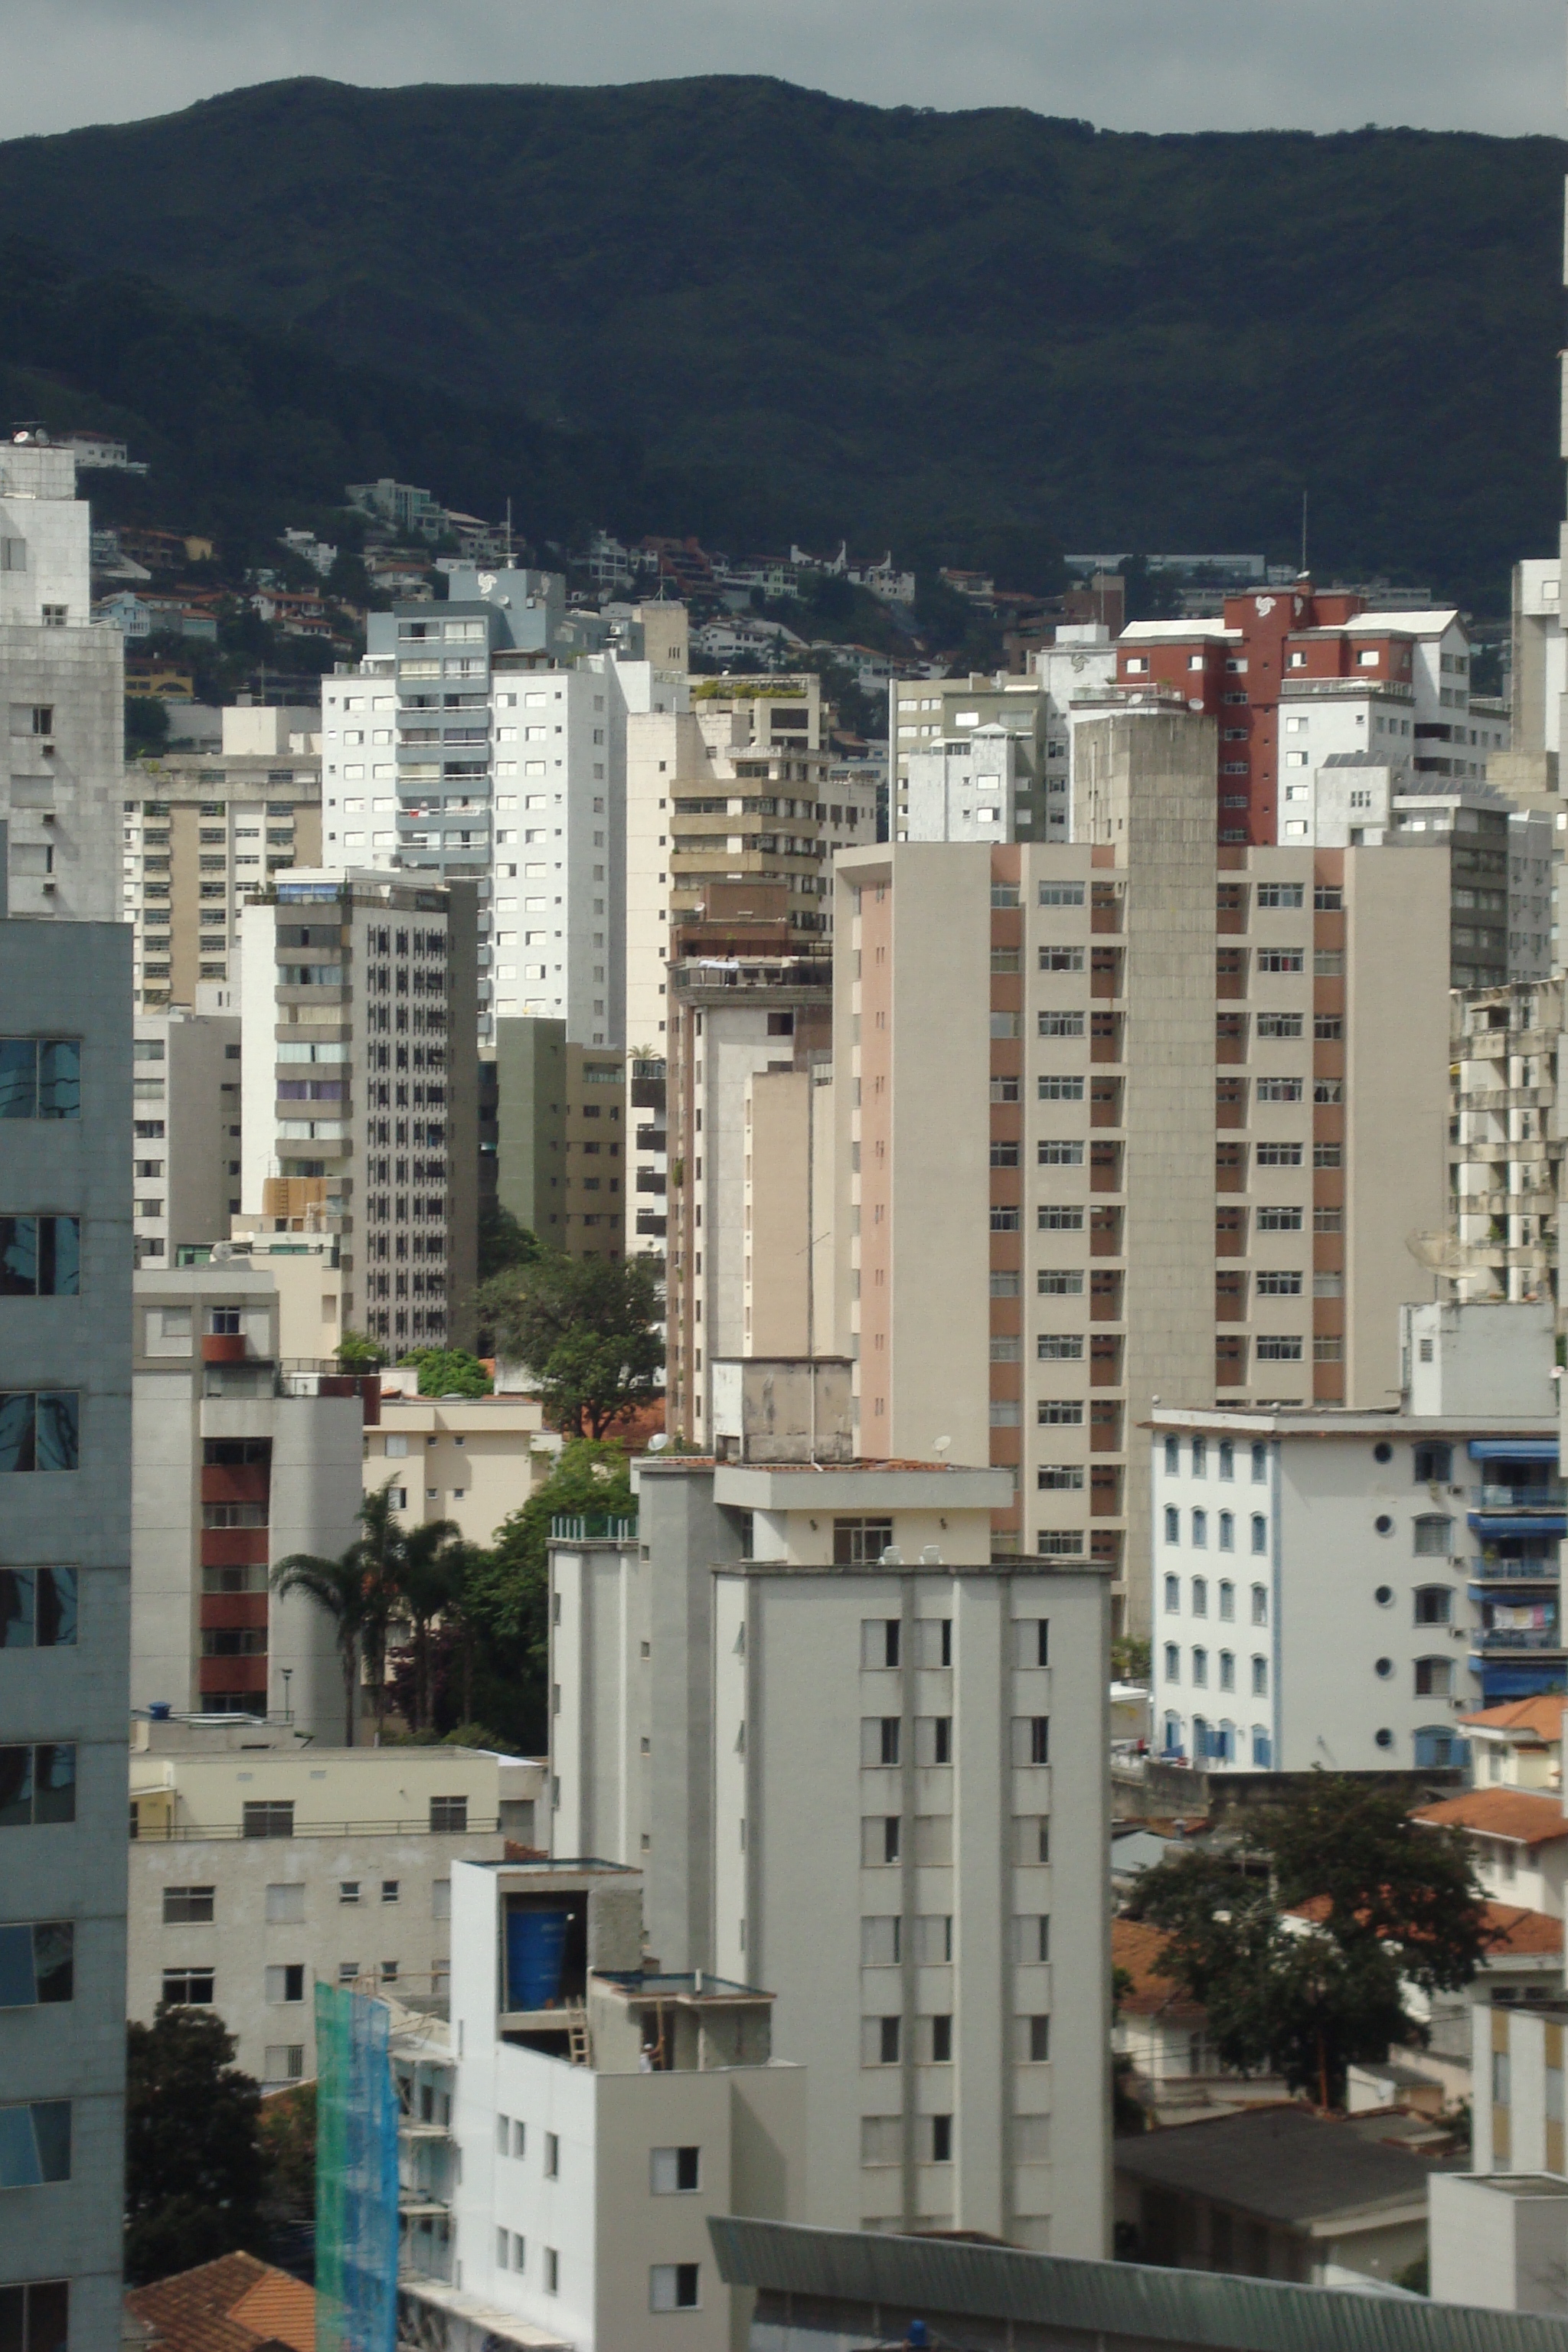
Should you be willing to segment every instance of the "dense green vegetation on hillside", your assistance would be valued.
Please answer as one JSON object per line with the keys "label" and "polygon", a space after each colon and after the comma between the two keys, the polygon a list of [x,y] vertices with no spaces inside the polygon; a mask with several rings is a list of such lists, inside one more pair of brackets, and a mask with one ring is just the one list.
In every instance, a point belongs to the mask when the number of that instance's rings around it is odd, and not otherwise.
{"label": "dense green vegetation on hillside", "polygon": [[[840,531],[930,560],[1003,523],[1045,530],[1068,545],[1266,549],[1280,560],[1297,548],[1302,488],[1311,490],[1313,554],[1323,567],[1402,572],[1495,606],[1511,557],[1549,543],[1560,505],[1555,415],[1561,145],[1402,131],[1143,137],[1002,109],[957,114],[868,108],[764,79],[710,78],[615,89],[430,87],[364,91],[310,79],[258,87],[161,119],[0,146],[0,234],[44,236],[79,268],[136,273],[267,338],[276,367],[252,366],[279,440],[319,474],[331,433],[457,503],[491,510],[508,492],[557,514],[604,476],[595,508],[627,527],[685,526],[721,542]],[[192,383],[221,372],[216,328],[203,338]],[[410,380],[400,406],[358,370]],[[306,352],[340,363],[330,402]],[[341,414],[351,384],[370,395],[357,420]]]}

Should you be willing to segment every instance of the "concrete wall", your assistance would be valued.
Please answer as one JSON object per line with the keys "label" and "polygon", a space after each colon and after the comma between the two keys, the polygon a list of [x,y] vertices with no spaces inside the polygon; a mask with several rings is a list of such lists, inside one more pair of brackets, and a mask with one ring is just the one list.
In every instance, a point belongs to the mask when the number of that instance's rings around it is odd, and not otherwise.
{"label": "concrete wall", "polygon": [[813,1076],[806,1070],[752,1073],[747,1084],[744,1197],[745,1262],[742,1292],[743,1353],[755,1356],[800,1356],[809,1351],[813,1319],[808,1289],[813,1277],[812,1227],[812,1115],[816,1108]]}
{"label": "concrete wall", "polygon": [[9,1826],[5,1835],[5,1916],[13,1922],[70,1922],[74,1931],[74,1994],[69,2003],[0,2011],[0,2101],[70,2103],[70,2179],[8,2191],[0,2200],[0,2280],[69,2280],[71,2345],[98,2350],[119,2342],[123,2156],[126,1715],[129,1639],[131,1398],[131,933],[122,925],[0,920],[0,1032],[10,1038],[75,1037],[81,1041],[79,1117],[5,1121],[3,1145],[8,1213],[68,1214],[80,1219],[80,1283],[78,1296],[0,1297],[0,1355],[7,1391],[73,1392],[80,1402],[78,1467],[7,1475],[0,1523],[0,1564],[75,1568],[79,1613],[75,1642],[40,1649],[0,1647],[0,1717],[11,1744],[56,1743],[75,1754],[74,1819]]}

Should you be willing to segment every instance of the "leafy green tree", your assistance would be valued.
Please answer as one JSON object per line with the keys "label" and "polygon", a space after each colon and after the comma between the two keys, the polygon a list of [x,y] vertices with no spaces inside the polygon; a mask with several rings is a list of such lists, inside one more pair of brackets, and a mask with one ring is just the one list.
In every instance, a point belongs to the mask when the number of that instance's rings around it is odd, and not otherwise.
{"label": "leafy green tree", "polygon": [[166,749],[170,735],[170,723],[167,707],[162,698],[154,695],[128,695],[124,698],[124,747],[127,760],[159,755]]}
{"label": "leafy green tree", "polygon": [[465,1349],[423,1349],[411,1351],[401,1360],[402,1364],[417,1366],[419,1394],[434,1398],[454,1394],[468,1398],[491,1394],[494,1383],[479,1360]]}
{"label": "leafy green tree", "polygon": [[498,1352],[527,1366],[539,1386],[545,1410],[562,1430],[597,1440],[658,1396],[664,1345],[658,1325],[661,1304],[658,1283],[644,1259],[572,1258],[558,1252],[492,1277],[478,1293],[479,1313],[495,1336]]}
{"label": "leafy green tree", "polygon": [[1163,1862],[1139,1880],[1128,1911],[1166,1930],[1173,1940],[1161,1970],[1206,2008],[1211,2035],[1224,2061],[1245,2072],[1273,2070],[1327,2106],[1342,2104],[1350,2064],[1384,2057],[1390,2045],[1424,2044],[1427,2030],[1405,2010],[1405,1989],[1459,1990],[1470,1980],[1489,1948],[1484,1906],[1463,1836],[1415,1823],[1402,1790],[1326,1776],[1247,1820],[1247,1843],[1268,1873],[1259,1876],[1242,1858],[1196,1851]]}
{"label": "leafy green tree", "polygon": [[386,1362],[385,1353],[378,1344],[363,1333],[345,1328],[333,1352],[344,1370],[367,1373],[379,1368]]}
{"label": "leafy green tree", "polygon": [[479,1277],[483,1282],[510,1267],[533,1263],[542,1254],[542,1246],[533,1232],[520,1223],[513,1213],[498,1201],[489,1201],[480,1212],[479,1224]]}
{"label": "leafy green tree", "polygon": [[439,1519],[407,1529],[397,1547],[393,1570],[398,1613],[405,1618],[410,1628],[413,1668],[412,1730],[417,1733],[431,1727],[433,1703],[433,1633],[437,1622],[459,1605],[471,1548],[464,1545],[456,1523]]}
{"label": "leafy green tree", "polygon": [[258,2126],[260,2097],[256,2081],[232,2064],[237,2044],[213,2011],[159,2004],[153,2024],[131,2023],[128,2033],[125,2269],[130,2283],[144,2284],[255,2242],[265,2172]]}

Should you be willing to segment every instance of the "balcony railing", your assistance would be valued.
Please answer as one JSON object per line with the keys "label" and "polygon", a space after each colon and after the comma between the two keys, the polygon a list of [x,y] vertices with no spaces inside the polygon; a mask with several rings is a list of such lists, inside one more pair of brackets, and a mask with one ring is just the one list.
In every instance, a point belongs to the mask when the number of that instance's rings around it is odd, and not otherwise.
{"label": "balcony railing", "polygon": [[1481,1629],[1472,1639],[1472,1648],[1483,1654],[1507,1651],[1559,1652],[1564,1647],[1561,1627],[1524,1629],[1504,1628]]}
{"label": "balcony railing", "polygon": [[1540,1554],[1511,1558],[1489,1558],[1484,1555],[1464,1563],[1470,1580],[1479,1582],[1510,1581],[1558,1582],[1560,1574],[1559,1559],[1555,1554]]}
{"label": "balcony railing", "polygon": [[1543,1481],[1516,1485],[1487,1483],[1470,1489],[1470,1507],[1487,1511],[1515,1511],[1532,1508],[1561,1513],[1568,1504],[1568,1485],[1560,1480]]}

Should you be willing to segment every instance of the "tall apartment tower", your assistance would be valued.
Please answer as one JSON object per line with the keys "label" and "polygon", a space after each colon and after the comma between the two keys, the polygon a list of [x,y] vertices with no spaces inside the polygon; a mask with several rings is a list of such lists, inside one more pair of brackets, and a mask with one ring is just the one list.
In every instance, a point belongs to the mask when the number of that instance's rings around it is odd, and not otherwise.
{"label": "tall apartment tower", "polygon": [[0,440],[0,713],[5,727],[5,758],[0,768],[0,820],[9,827],[10,909],[16,915],[111,922],[120,911],[120,877],[115,818],[122,761],[123,641],[117,628],[92,624],[89,505],[76,497],[75,451],[51,445],[40,427],[19,427]]}
{"label": "tall apartment tower", "polygon": [[131,932],[120,924],[0,919],[0,1162],[5,1166],[4,1282],[0,1286],[0,1473],[5,1478],[0,1529],[0,1848],[5,1860],[0,1932],[5,1985],[0,2037],[0,2321],[20,2345],[110,2347],[120,2339],[122,2202],[131,1441]]}
{"label": "tall apartment tower", "polygon": [[807,1459],[778,1383],[765,1408],[771,1459],[644,1465],[636,1540],[552,1544],[551,1659],[556,1848],[630,1861],[646,1874],[649,1939],[663,1969],[766,1983],[775,1995],[773,2053],[808,2069],[806,2220],[871,2231],[973,2231],[1058,2253],[1099,2256],[1108,2238],[1107,1575],[1087,1564],[991,1559],[990,1507],[1007,1492],[1003,1473],[934,1463]]}
{"label": "tall apartment tower", "polygon": [[670,624],[675,606],[618,623],[565,612],[561,576],[535,572],[456,570],[445,603],[412,604],[370,617],[364,661],[322,682],[323,863],[338,868],[405,868],[431,879],[468,878],[479,897],[479,1035],[489,1045],[497,1018],[524,1014],[564,1020],[574,1044],[619,1045],[625,997],[625,780],[627,713],[673,709],[684,690],[668,667],[683,640]]}
{"label": "tall apartment tower", "polygon": [[858,1357],[858,1452],[868,1457],[926,1456],[938,1445],[1011,1469],[1017,1491],[994,1521],[997,1549],[1105,1562],[1127,1628],[1147,1625],[1148,1496],[1135,1435],[1154,1401],[1387,1403],[1399,1388],[1396,1307],[1432,1291],[1406,1241],[1443,1227],[1447,1041],[1447,861],[1400,850],[1215,850],[1213,722],[1152,704],[1107,717],[1079,732],[1082,840],[1059,847],[897,846],[840,858],[835,951],[837,1352]]}
{"label": "tall apartment tower", "polygon": [[243,1258],[192,1269],[140,1273],[135,1288],[132,1601],[132,1700],[139,1708],[163,1703],[178,1713],[279,1715],[330,1746],[342,1740],[342,1684],[330,1620],[304,1597],[270,1594],[269,1566],[294,1551],[336,1558],[353,1541],[362,1497],[363,1405],[348,1374],[283,1371],[279,1294],[269,1273]]}
{"label": "tall apartment tower", "polygon": [[455,880],[441,887],[395,875],[300,871],[246,906],[242,919],[242,1181],[244,1214],[282,1223],[308,1218],[311,1230],[341,1235],[341,1321],[401,1353],[410,1346],[457,1344],[467,1330],[477,1265],[479,1120],[473,886]]}
{"label": "tall apartment tower", "polygon": [[160,1013],[173,1007],[215,1010],[214,992],[230,990],[237,979],[239,910],[247,898],[289,866],[321,865],[321,766],[316,735],[299,730],[296,713],[269,708],[236,706],[222,711],[222,748],[213,751],[171,751],[160,759],[139,761],[124,772],[122,912],[135,929],[135,975],[141,1009]]}
{"label": "tall apartment tower", "polygon": [[1358,750],[1409,761],[1416,775],[1462,782],[1482,780],[1491,755],[1507,751],[1508,719],[1500,706],[1472,700],[1468,634],[1458,611],[1372,612],[1353,591],[1318,589],[1305,574],[1291,586],[1226,597],[1223,618],[1129,624],[1117,641],[1115,682],[1131,690],[1165,689],[1216,722],[1219,730],[1219,835],[1222,844],[1259,845],[1289,840],[1291,818],[1303,814],[1311,775],[1329,750],[1341,751],[1363,696],[1367,698]]}
{"label": "tall apartment tower", "polygon": [[133,1026],[133,1159],[136,1265],[166,1268],[190,1262],[229,1237],[231,1218],[241,1211],[240,1024],[237,1014],[172,1013],[138,1013]]}
{"label": "tall apartment tower", "polygon": [[620,1258],[624,1247],[629,1146],[625,1054],[568,1043],[563,1022],[503,1016],[497,1024],[497,1199],[548,1248],[575,1256]]}

